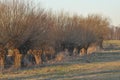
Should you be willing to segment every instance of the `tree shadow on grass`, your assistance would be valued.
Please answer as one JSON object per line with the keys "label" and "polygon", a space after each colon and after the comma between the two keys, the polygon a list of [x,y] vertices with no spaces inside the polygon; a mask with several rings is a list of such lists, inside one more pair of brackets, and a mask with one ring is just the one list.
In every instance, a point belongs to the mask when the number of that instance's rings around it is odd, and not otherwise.
{"label": "tree shadow on grass", "polygon": [[99,53],[94,53],[88,56],[88,60],[90,60],[92,62],[107,62],[116,61],[120,61],[120,52],[97,52]]}
{"label": "tree shadow on grass", "polygon": [[[1,80],[22,80],[29,79],[33,79],[42,78],[40,79],[43,80],[50,80],[49,78],[55,79],[60,78],[65,79],[63,78],[68,78],[72,77],[71,78],[75,76],[83,76],[92,75],[97,74],[95,75],[99,74],[112,73],[120,72],[120,70],[111,70],[107,71],[93,72],[81,73],[79,71],[77,75],[77,72],[76,74],[72,74],[73,72],[72,70],[71,73],[69,71],[69,73],[72,76],[64,76],[64,74],[68,74],[68,73],[68,72],[58,72],[43,74],[35,74],[23,76],[12,78],[4,78]],[[120,61],[120,52],[99,52],[97,53],[96,53],[89,55],[88,59],[90,60],[90,63],[101,62],[109,62],[116,61]],[[29,68],[23,68],[19,70],[21,72],[25,70],[29,70],[30,68],[30,70],[35,68],[35,69],[39,68],[38,69],[40,68],[47,67],[64,66],[68,66],[76,64],[80,64],[83,65],[81,64],[85,62],[79,57],[78,57],[74,60],[73,60],[65,62],[60,62],[52,64],[43,64],[38,66],[34,66]],[[46,77],[49,79],[41,79],[44,78],[45,78]],[[53,76],[54,75],[56,76]]]}

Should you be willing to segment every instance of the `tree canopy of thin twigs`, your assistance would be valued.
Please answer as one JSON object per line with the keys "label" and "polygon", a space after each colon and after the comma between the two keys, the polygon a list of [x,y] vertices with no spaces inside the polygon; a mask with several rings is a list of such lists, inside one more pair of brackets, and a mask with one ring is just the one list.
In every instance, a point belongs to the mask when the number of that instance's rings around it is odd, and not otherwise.
{"label": "tree canopy of thin twigs", "polygon": [[[110,24],[108,19],[100,15],[89,15],[86,17],[81,16],[77,15],[70,16],[70,15],[64,13],[56,14],[52,14],[55,12],[46,11],[43,8],[39,7],[32,7],[32,5],[33,4],[29,3],[28,4],[23,1],[17,0],[13,0],[6,2],[4,0],[0,2],[0,43],[4,44],[5,45],[10,42],[14,42],[12,46],[17,48],[21,48],[25,49],[22,47],[26,46],[30,49],[31,48],[41,48],[43,45],[48,44],[49,44],[55,47],[56,48],[62,48],[62,49],[71,47],[70,46],[70,45],[74,47],[77,46],[86,47],[87,49],[89,45],[96,42],[102,44],[102,42],[105,38],[106,36],[109,32],[109,26]],[[6,46],[10,47],[9,45]]]}

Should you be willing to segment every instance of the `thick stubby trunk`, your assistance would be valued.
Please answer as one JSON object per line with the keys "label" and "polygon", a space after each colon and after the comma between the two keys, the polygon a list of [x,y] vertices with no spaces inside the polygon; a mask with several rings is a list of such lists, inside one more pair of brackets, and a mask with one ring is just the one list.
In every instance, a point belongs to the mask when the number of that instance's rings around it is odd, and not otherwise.
{"label": "thick stubby trunk", "polygon": [[0,68],[2,71],[5,67],[5,64],[6,52],[3,47],[0,46]]}
{"label": "thick stubby trunk", "polygon": [[35,55],[34,57],[33,53],[31,49],[27,51],[27,57],[28,61],[32,64],[35,64]]}
{"label": "thick stubby trunk", "polygon": [[5,56],[2,54],[0,54],[0,70],[3,70],[5,65]]}
{"label": "thick stubby trunk", "polygon": [[78,55],[78,49],[76,48],[74,48],[73,53],[74,56]]}
{"label": "thick stubby trunk", "polygon": [[22,54],[17,54],[19,55],[15,56],[15,65],[14,63],[15,67],[16,68],[18,68],[16,69],[21,68],[21,60]]}
{"label": "thick stubby trunk", "polygon": [[34,55],[37,66],[38,65],[42,63],[41,56],[39,55]]}
{"label": "thick stubby trunk", "polygon": [[103,44],[103,40],[102,39],[99,43],[100,50],[101,49],[103,49],[103,45],[101,44]]}
{"label": "thick stubby trunk", "polygon": [[90,62],[88,58],[89,55],[87,55],[87,49],[89,48],[82,48],[80,52],[80,56],[82,56],[84,61],[88,63]]}
{"label": "thick stubby trunk", "polygon": [[81,51],[81,50],[83,47],[84,46],[79,45],[78,47],[77,45],[78,53],[79,55]]}
{"label": "thick stubby trunk", "polygon": [[100,37],[97,42],[100,49],[103,49],[103,44],[102,46],[103,42],[103,38],[101,37]]}
{"label": "thick stubby trunk", "polygon": [[42,51],[38,50],[41,52],[41,56],[43,57],[41,57],[44,62],[48,62],[47,61],[52,59],[55,58],[55,52],[56,52],[54,48],[50,46],[48,46],[43,50]]}
{"label": "thick stubby trunk", "polygon": [[87,54],[87,49],[83,48],[80,50],[80,56],[86,56]]}
{"label": "thick stubby trunk", "polygon": [[42,51],[40,50],[33,50],[33,54],[35,59],[36,64],[38,65],[42,63],[42,57],[41,59],[42,55]]}
{"label": "thick stubby trunk", "polygon": [[8,68],[12,66],[13,64],[14,66],[14,57],[10,55],[6,55],[6,59],[5,60],[6,64],[5,67]]}
{"label": "thick stubby trunk", "polygon": [[18,49],[14,49],[14,67],[17,69],[21,68],[21,64],[22,54],[21,55]]}

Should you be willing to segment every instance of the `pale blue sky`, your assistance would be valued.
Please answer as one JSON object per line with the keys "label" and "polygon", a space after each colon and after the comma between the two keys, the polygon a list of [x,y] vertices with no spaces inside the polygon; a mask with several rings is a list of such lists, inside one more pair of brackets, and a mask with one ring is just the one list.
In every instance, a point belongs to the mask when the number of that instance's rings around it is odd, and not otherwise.
{"label": "pale blue sky", "polygon": [[72,14],[74,13],[79,14],[85,16],[89,14],[102,14],[103,16],[110,17],[112,24],[117,26],[118,25],[120,24],[120,0],[36,0],[36,2],[40,2],[42,6],[43,7],[47,9],[51,9],[56,12],[60,12],[62,10],[66,11],[64,12],[69,12],[71,14],[72,12]]}

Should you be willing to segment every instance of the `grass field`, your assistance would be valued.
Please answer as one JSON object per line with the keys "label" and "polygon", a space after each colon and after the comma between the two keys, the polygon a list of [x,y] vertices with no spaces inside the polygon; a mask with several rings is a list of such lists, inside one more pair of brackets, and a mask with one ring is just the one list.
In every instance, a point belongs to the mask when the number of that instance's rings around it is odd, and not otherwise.
{"label": "grass field", "polygon": [[113,44],[120,45],[120,40],[106,40],[102,43],[105,44],[112,44],[115,45]]}
{"label": "grass field", "polygon": [[103,47],[107,49],[108,50],[120,50],[120,40],[106,40],[104,41],[103,42]]}
{"label": "grass field", "polygon": [[41,66],[29,69],[25,69],[11,72],[0,74],[0,80],[120,80],[120,52],[118,51],[112,51],[114,52],[108,51],[101,51],[103,52],[98,52],[91,55],[87,58],[90,60],[90,63],[86,63],[82,58],[78,56],[79,57],[70,57],[69,60],[57,63],[49,64],[45,65],[41,65]]}

